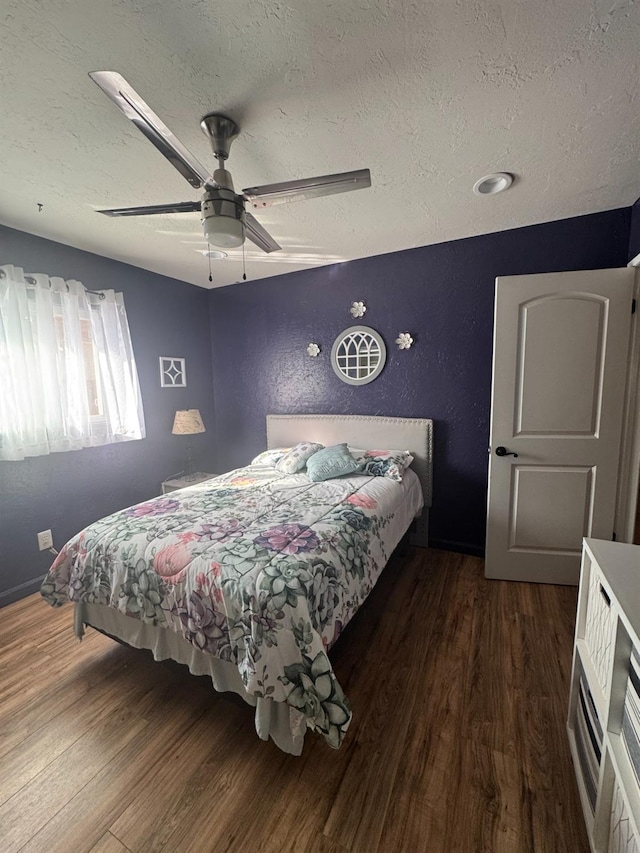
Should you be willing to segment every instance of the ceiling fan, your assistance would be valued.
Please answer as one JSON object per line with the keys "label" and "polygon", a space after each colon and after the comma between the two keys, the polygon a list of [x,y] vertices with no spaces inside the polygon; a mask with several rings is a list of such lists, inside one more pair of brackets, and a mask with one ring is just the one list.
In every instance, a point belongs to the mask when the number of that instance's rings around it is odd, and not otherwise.
{"label": "ceiling fan", "polygon": [[246,188],[239,195],[235,192],[231,175],[225,167],[231,144],[240,131],[233,119],[217,113],[206,114],[201,121],[201,128],[211,143],[218,167],[212,174],[190,153],[120,74],[112,71],[96,71],[89,74],[91,78],[119,108],[186,179],[192,187],[204,190],[201,201],[190,201],[167,204],[97,211],[108,216],[139,216],[171,213],[200,212],[206,240],[215,246],[223,248],[234,248],[243,244],[246,237],[267,253],[279,250],[280,246],[245,207],[247,201],[254,209],[371,187],[370,171],[366,169]]}

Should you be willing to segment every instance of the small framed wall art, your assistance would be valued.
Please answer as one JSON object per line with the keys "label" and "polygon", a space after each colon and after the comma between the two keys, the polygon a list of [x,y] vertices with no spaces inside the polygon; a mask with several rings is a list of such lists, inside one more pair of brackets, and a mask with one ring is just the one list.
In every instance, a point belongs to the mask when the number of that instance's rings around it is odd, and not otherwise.
{"label": "small framed wall art", "polygon": [[161,387],[166,387],[183,388],[187,386],[186,375],[186,365],[185,358],[169,357],[161,357],[159,358]]}

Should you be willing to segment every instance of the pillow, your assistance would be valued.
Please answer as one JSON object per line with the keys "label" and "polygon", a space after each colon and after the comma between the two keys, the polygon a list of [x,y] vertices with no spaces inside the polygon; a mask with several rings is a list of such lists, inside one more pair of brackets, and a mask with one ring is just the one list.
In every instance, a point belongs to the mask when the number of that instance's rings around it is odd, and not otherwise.
{"label": "pillow", "polygon": [[356,460],[349,452],[346,443],[328,447],[313,454],[307,461],[307,473],[311,481],[318,482],[357,472],[361,469],[362,463]]}
{"label": "pillow", "polygon": [[310,442],[300,442],[286,453],[281,458],[275,465],[276,469],[281,473],[292,474],[304,468],[307,461],[312,455],[324,448],[322,444]]}
{"label": "pillow", "polygon": [[349,449],[355,459],[361,463],[363,474],[371,476],[381,476],[389,478],[397,482],[401,482],[405,471],[411,464],[414,457],[407,451],[375,450]]}
{"label": "pillow", "polygon": [[266,450],[259,454],[251,461],[250,465],[263,465],[272,467],[292,448],[276,448],[272,449]]}

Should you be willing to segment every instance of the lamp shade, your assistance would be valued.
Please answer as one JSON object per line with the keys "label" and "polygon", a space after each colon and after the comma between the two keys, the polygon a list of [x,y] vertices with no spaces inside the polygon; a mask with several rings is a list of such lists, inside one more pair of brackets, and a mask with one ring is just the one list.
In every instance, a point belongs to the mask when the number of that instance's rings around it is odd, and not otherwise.
{"label": "lamp shade", "polygon": [[187,410],[180,410],[176,411],[172,430],[172,434],[181,435],[188,435],[202,433],[206,431],[200,413],[198,409],[189,409]]}

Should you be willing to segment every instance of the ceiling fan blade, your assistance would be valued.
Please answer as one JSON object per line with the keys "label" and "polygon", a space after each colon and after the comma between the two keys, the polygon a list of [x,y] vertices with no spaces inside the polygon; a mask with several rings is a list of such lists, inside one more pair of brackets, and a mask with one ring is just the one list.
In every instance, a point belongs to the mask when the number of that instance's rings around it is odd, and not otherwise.
{"label": "ceiling fan blade", "polygon": [[168,204],[124,208],[95,211],[111,217],[138,216],[161,214],[191,212],[200,212],[202,203],[190,201]]}
{"label": "ceiling fan blade", "polygon": [[270,253],[281,249],[281,246],[277,243],[260,223],[255,219],[251,213],[245,211],[245,223],[246,237],[266,253]]}
{"label": "ceiling fan blade", "polygon": [[253,187],[243,190],[243,196],[251,203],[254,208],[261,208],[279,204],[325,196],[371,187],[370,169],[363,169],[354,171]]}
{"label": "ceiling fan blade", "polygon": [[119,73],[111,71],[97,71],[88,73],[91,78],[119,108],[186,179],[195,189],[208,184],[216,186],[210,174],[177,138]]}

